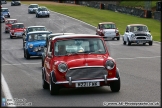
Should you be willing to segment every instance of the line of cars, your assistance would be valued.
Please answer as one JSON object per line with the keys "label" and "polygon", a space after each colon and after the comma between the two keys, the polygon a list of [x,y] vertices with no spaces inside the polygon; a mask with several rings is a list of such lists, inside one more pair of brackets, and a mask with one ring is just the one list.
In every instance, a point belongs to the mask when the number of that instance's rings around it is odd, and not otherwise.
{"label": "line of cars", "polygon": [[[69,88],[90,87],[109,86],[112,92],[120,92],[120,76],[119,69],[117,68],[115,60],[110,56],[108,49],[104,40],[104,38],[110,38],[120,40],[120,35],[119,31],[115,25],[115,23],[109,22],[110,23],[105,22],[99,23],[96,31],[96,35],[88,34],[61,33],[52,33],[42,26],[31,26],[26,28],[23,36],[24,58],[28,59],[32,56],[42,56],[42,87],[45,89],[49,89],[51,95],[58,94],[61,88]],[[132,26],[133,27],[143,27],[147,32],[148,28],[144,25],[128,25],[126,30],[127,36],[131,36],[130,39],[141,39],[143,35],[144,30],[142,30],[140,36],[137,31],[135,35],[133,35],[134,32],[130,30]],[[28,8],[28,13],[36,13],[38,9],[32,9]],[[128,42],[128,45],[130,45],[131,40],[128,41],[123,38],[124,45]],[[147,37],[150,31],[148,31],[146,37]],[[44,29],[39,30],[43,27]],[[149,42],[149,38],[148,39]]]}
{"label": "line of cars", "polygon": [[38,4],[30,4],[28,8],[28,12],[29,14],[34,13],[36,14],[36,18],[43,17],[50,17],[50,12],[47,7],[43,6],[39,6]]}

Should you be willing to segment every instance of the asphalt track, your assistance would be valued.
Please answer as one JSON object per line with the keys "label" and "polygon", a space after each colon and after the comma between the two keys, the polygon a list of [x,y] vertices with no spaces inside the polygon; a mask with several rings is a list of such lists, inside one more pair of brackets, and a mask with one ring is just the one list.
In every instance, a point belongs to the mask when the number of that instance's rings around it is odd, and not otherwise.
{"label": "asphalt track", "polygon": [[[112,93],[109,87],[85,88],[61,89],[60,94],[56,96],[50,96],[49,90],[45,90],[42,88],[41,69],[41,59],[38,57],[34,57],[29,60],[27,60],[23,57],[22,38],[14,39],[10,39],[8,34],[4,32],[4,23],[1,23],[1,71],[1,80],[3,75],[5,79],[1,81],[2,85],[1,84],[3,95],[8,99],[13,98],[22,99],[26,99],[26,102],[31,102],[32,106],[39,107],[46,106],[51,107],[66,106],[89,106],[93,107],[98,106],[103,106],[103,102],[123,102],[127,106],[131,104],[131,102],[153,102],[153,104],[160,105],[161,103],[161,54],[160,52],[161,48],[161,44],[156,42],[153,43],[153,46],[145,45],[146,46],[140,45],[124,46],[122,43],[122,39],[119,41],[116,40],[112,41],[106,41],[108,47],[111,55],[116,61],[120,72],[121,80],[121,88],[120,92],[116,93]],[[20,22],[24,23],[27,28],[27,26],[42,25],[46,26],[52,33],[59,32],[67,32],[89,34],[95,34],[95,29],[94,27],[82,22],[60,14],[52,12],[50,18],[36,18],[34,14],[28,14],[28,5],[16,6],[11,7],[9,2],[6,4],[1,5],[10,9],[11,18],[16,18]],[[104,103],[104,105],[108,105],[108,103]],[[6,81],[7,87],[4,82],[4,81]],[[158,104],[155,102],[159,102]]]}

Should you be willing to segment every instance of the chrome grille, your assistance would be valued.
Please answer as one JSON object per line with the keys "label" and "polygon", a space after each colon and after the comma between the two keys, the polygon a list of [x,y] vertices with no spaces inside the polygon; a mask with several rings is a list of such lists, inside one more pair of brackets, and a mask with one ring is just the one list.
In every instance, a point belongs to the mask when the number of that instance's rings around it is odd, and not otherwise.
{"label": "chrome grille", "polygon": [[147,34],[135,34],[135,36],[147,36]]}
{"label": "chrome grille", "polygon": [[138,37],[135,39],[147,39],[144,37]]}
{"label": "chrome grille", "polygon": [[104,78],[104,75],[108,75],[108,71],[103,67],[85,67],[83,68],[71,69],[67,71],[66,75],[64,76],[66,76],[66,80],[69,80],[69,76],[70,78],[71,76],[72,80],[87,79],[103,78]]}

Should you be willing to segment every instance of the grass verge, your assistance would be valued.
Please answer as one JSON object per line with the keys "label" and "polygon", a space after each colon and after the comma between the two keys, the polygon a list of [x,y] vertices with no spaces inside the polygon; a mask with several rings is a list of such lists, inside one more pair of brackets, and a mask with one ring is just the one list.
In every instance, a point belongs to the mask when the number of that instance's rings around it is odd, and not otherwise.
{"label": "grass verge", "polygon": [[117,26],[121,34],[123,35],[125,31],[126,27],[126,25],[136,23],[143,24],[147,25],[153,37],[154,42],[155,41],[159,41],[161,42],[161,23],[160,21],[149,18],[141,18],[136,16],[132,16],[127,14],[120,13],[107,10],[102,10],[94,8],[77,5],[66,4],[62,3],[50,2],[41,2],[35,1],[37,2],[27,1],[22,1],[22,3],[27,4],[36,3],[40,5],[41,6],[45,6],[52,11],[58,12],[75,18],[81,20],[94,26],[98,26],[96,25],[100,22],[108,22],[110,21],[116,23]]}

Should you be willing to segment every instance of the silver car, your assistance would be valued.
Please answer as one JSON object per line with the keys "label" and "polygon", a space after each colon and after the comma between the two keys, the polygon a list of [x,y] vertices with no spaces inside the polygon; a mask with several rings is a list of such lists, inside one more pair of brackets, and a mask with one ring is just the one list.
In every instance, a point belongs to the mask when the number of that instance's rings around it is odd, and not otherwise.
{"label": "silver car", "polygon": [[127,24],[126,30],[123,36],[123,44],[126,45],[126,44],[131,45],[132,43],[141,44],[141,42],[144,46],[147,42],[150,46],[153,44],[153,38],[150,32],[151,31],[149,31],[147,26],[143,24],[129,24],[128,26]]}
{"label": "silver car", "polygon": [[30,4],[28,8],[28,12],[29,14],[32,13],[36,13],[37,10],[39,6],[38,4]]}
{"label": "silver car", "polygon": [[39,7],[37,11],[36,10],[36,15],[37,19],[39,17],[50,17],[50,12],[47,8],[43,6],[44,7]]}

